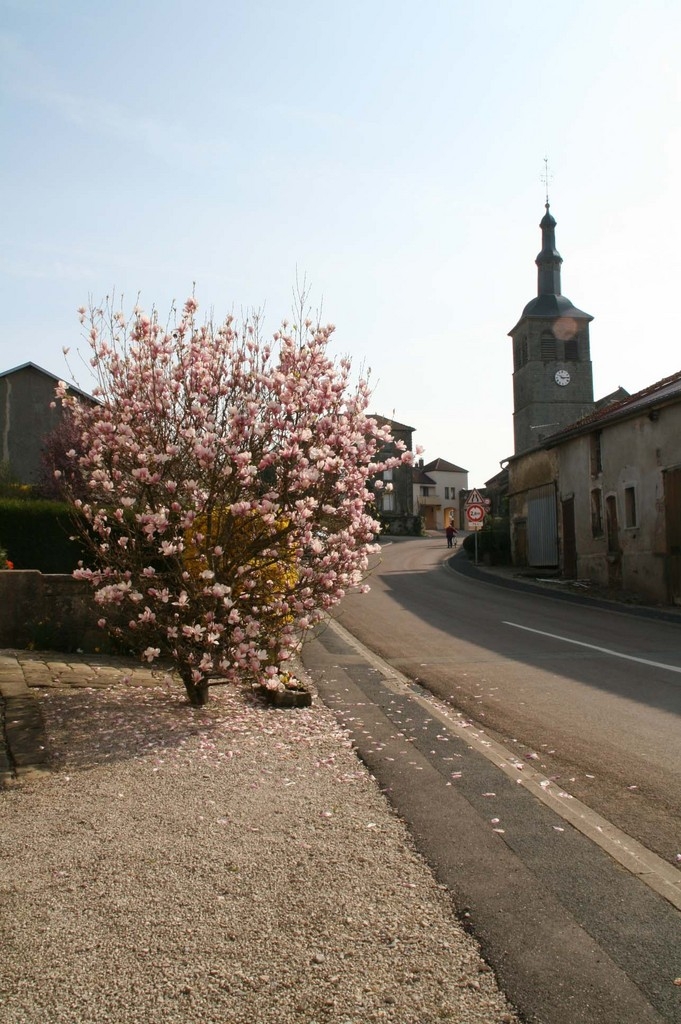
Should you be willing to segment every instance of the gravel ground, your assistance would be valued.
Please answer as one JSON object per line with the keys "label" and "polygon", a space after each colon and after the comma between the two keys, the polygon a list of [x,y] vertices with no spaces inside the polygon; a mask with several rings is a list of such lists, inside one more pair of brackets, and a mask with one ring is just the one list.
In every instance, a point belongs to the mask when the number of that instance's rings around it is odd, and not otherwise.
{"label": "gravel ground", "polygon": [[39,691],[54,772],[0,793],[0,1020],[5,1024],[166,1024],[261,1024],[362,1024],[366,1022],[492,1024],[517,1021],[474,943],[457,922],[447,891],[440,888],[327,708],[317,700],[311,709],[279,712],[230,689],[214,689],[207,709],[189,709],[180,691],[171,682],[154,689],[122,685],[103,690],[60,688]]}

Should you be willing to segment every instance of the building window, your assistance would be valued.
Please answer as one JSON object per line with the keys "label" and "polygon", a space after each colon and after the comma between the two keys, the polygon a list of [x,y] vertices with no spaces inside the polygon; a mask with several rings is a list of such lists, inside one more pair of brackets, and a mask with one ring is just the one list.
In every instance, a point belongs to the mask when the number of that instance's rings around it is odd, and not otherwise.
{"label": "building window", "polygon": [[557,359],[557,348],[555,336],[550,332],[544,332],[541,337],[540,344],[540,355],[542,360],[549,361]]}
{"label": "building window", "polygon": [[598,476],[602,471],[602,460],[601,437],[601,431],[596,431],[590,435],[590,450],[591,476]]}
{"label": "building window", "polygon": [[578,336],[566,338],[564,351],[565,353],[565,360],[570,361],[578,361],[579,357],[578,350]]}
{"label": "building window", "polygon": [[619,532],[616,495],[608,495],[606,499],[606,510],[607,544],[608,554],[619,554]]}
{"label": "building window", "polygon": [[393,469],[386,469],[383,473],[383,480],[388,482],[393,480]]}
{"label": "building window", "polygon": [[634,486],[625,487],[624,493],[625,519],[625,526],[629,528],[637,527],[636,491]]}
{"label": "building window", "polygon": [[444,489],[444,498],[448,500],[450,496],[449,491],[449,487],[446,486]]}
{"label": "building window", "polygon": [[522,336],[524,337],[515,340],[514,347],[514,369],[518,370],[528,362],[528,347],[527,336]]}
{"label": "building window", "polygon": [[394,511],[395,506],[394,501],[395,498],[394,493],[384,493],[382,497],[382,510],[385,512],[390,512]]}
{"label": "building window", "polygon": [[603,517],[602,494],[600,489],[595,489],[591,491],[591,513],[592,535],[594,538],[603,536]]}

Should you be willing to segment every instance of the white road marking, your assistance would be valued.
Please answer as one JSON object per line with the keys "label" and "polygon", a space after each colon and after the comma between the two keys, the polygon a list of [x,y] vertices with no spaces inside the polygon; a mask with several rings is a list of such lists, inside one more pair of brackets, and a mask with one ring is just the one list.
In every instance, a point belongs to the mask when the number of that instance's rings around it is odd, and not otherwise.
{"label": "white road marking", "polygon": [[474,748],[516,783],[521,785],[611,856],[622,866],[681,911],[681,880],[679,870],[642,845],[545,777],[528,763],[523,763],[523,771],[518,770],[518,756],[489,737],[482,728],[454,715],[448,707],[431,694],[423,697],[413,689],[413,681],[362,644],[356,637],[334,620],[327,620],[329,629],[352,647],[356,653],[382,676],[384,685],[400,696],[407,695],[449,728],[465,730],[465,743]]}
{"label": "white road marking", "polygon": [[681,673],[681,667],[629,655],[616,651],[570,638],[535,629],[519,624],[507,621],[502,621],[502,624],[547,637],[587,648],[616,657],[658,668],[665,669],[672,672]]}

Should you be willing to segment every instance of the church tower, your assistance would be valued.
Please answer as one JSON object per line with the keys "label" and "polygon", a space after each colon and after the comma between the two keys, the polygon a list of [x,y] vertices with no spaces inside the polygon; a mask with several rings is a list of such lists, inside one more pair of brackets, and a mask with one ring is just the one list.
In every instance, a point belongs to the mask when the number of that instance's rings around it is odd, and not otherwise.
{"label": "church tower", "polygon": [[592,368],[590,353],[589,324],[593,317],[575,307],[561,292],[561,272],[562,258],[556,248],[555,237],[556,222],[550,212],[547,195],[545,216],[541,219],[542,248],[536,259],[538,270],[538,295],[525,306],[518,324],[508,333],[513,341],[514,434],[515,455],[538,445],[544,438],[590,413],[594,408]]}

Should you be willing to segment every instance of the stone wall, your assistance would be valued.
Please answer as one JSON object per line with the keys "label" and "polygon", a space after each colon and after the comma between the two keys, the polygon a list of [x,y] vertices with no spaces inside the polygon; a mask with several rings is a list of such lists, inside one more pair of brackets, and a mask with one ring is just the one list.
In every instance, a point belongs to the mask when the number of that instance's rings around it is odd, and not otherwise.
{"label": "stone wall", "polygon": [[94,603],[90,584],[67,575],[45,575],[36,570],[0,571],[0,647],[5,648],[58,650],[67,652],[82,651],[86,653],[113,652],[118,649],[105,631],[96,624],[102,614]]}

